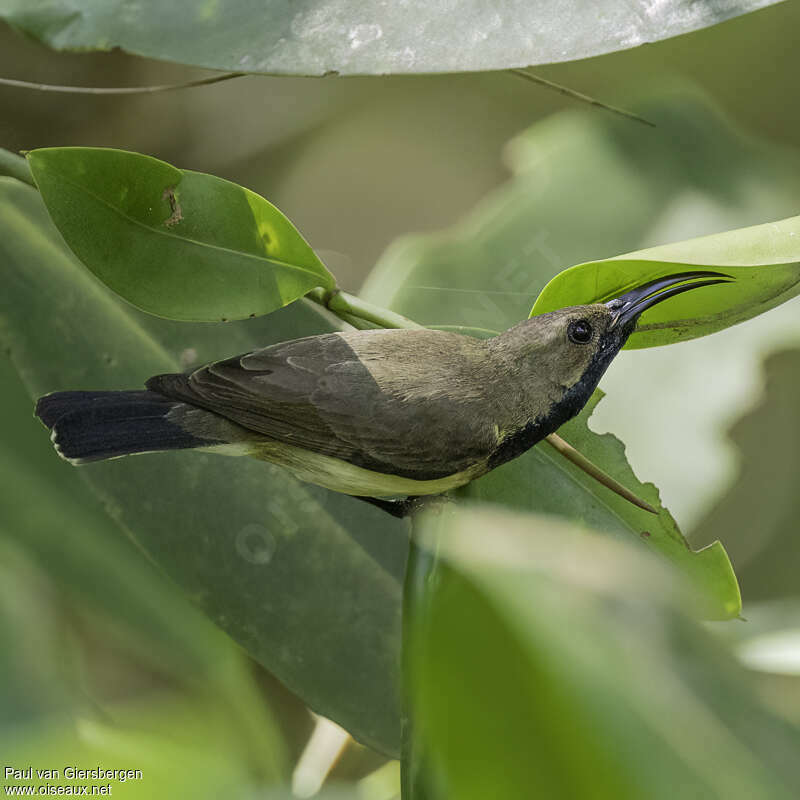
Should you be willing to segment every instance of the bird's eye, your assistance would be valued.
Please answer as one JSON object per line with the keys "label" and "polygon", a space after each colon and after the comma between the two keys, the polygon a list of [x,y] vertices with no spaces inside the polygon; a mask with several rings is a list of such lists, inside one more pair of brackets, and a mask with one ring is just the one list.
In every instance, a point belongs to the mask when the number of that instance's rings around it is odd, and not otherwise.
{"label": "bird's eye", "polygon": [[579,344],[585,344],[591,341],[593,334],[592,326],[585,320],[578,320],[570,323],[567,331],[569,339],[574,343]]}

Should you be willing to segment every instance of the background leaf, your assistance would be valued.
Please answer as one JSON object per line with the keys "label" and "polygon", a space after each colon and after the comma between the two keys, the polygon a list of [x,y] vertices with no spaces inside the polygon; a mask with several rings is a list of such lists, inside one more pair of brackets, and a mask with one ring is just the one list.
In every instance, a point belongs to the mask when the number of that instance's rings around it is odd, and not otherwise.
{"label": "background leaf", "polygon": [[316,286],[333,287],[336,282],[288,219],[265,199],[247,189],[211,175],[181,170],[149,156],[106,148],[44,148],[27,154],[31,170],[53,221],[74,253],[107,285],[135,306],[163,317],[194,321],[227,321],[269,313],[292,302]]}
{"label": "background leaf", "polygon": [[[361,740],[386,753],[398,752],[399,722],[396,688],[399,640],[400,588],[406,553],[405,525],[356,500],[299,483],[279,468],[248,460],[186,452],[93,464],[80,471],[99,494],[108,512],[214,621],[312,707],[340,723]],[[330,324],[312,308],[298,305],[265,319],[224,327],[173,323],[137,313],[113,297],[62,246],[35,191],[9,179],[0,179],[0,222],[4,292],[0,304],[0,337],[32,397],[57,389],[135,387],[152,373],[182,368],[304,334],[330,330]]]}
{"label": "background leaf", "polygon": [[410,659],[416,729],[428,748],[434,778],[443,788],[441,796],[465,798],[544,796],[548,797],[647,798],[791,798],[800,782],[797,761],[790,755],[800,742],[800,730],[764,707],[754,692],[753,683],[728,653],[686,616],[679,589],[656,561],[627,544],[589,535],[571,525],[543,516],[516,516],[478,507],[427,518],[418,539],[422,550],[432,547],[438,559],[418,586],[418,625],[412,626]]}
{"label": "background leaf", "polygon": [[725,4],[682,0],[632,6],[607,0],[595,4],[591,13],[577,0],[565,4],[556,0],[531,5],[519,4],[487,5],[476,0],[463,0],[441,7],[417,2],[400,6],[370,2],[315,0],[302,6],[273,2],[260,7],[258,16],[246,0],[224,0],[199,6],[189,0],[160,4],[147,0],[131,5],[120,0],[74,0],[68,5],[55,5],[44,0],[0,0],[0,15],[11,24],[57,49],[120,48],[142,55],[220,69],[286,74],[372,74],[474,71],[570,60],[626,48],[699,29],[771,4],[771,0],[729,0]]}
{"label": "background leaf", "polygon": [[649,249],[604,260],[577,265],[560,273],[547,284],[534,305],[531,316],[565,307],[610,299],[633,287],[664,276],[696,270],[710,270],[732,276],[736,281],[684,293],[650,309],[642,315],[635,331],[626,344],[626,348],[643,348],[673,343],[710,334],[751,318],[775,307],[800,293],[800,216],[788,219]]}
{"label": "background leaf", "polygon": [[790,349],[771,355],[764,363],[765,389],[760,401],[734,424],[729,435],[738,452],[738,478],[699,522],[692,534],[692,540],[702,544],[722,534],[730,545],[731,556],[741,574],[744,591],[755,600],[765,601],[791,597],[799,591],[797,565],[800,558],[800,540],[797,523],[800,506],[797,489],[798,460],[800,456],[800,421],[797,416],[800,397],[800,350]]}

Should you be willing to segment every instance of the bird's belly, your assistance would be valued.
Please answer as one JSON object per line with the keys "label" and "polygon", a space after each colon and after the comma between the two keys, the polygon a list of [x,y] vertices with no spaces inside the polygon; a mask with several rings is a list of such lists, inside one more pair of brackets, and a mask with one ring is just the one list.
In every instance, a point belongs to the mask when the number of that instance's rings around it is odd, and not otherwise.
{"label": "bird's belly", "polygon": [[343,494],[375,497],[380,498],[439,494],[464,485],[485,472],[485,464],[477,464],[458,473],[432,480],[419,480],[382,473],[360,467],[339,459],[282,443],[267,440],[258,442],[244,442],[211,446],[203,449],[225,455],[253,457],[279,465],[291,471],[297,478]]}

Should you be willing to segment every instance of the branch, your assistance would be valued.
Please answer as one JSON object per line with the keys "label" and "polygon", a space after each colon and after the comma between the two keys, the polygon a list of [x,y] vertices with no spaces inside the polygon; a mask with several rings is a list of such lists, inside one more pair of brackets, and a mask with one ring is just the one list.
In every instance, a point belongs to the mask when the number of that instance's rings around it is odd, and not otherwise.
{"label": "branch", "polygon": [[655,124],[627,110],[604,103],[590,96],[526,71],[520,68],[511,68],[508,72],[528,81],[545,87],[577,100],[605,110],[617,115],[640,123],[650,127],[656,127]]}
{"label": "branch", "polygon": [[339,289],[327,290],[317,288],[308,293],[306,297],[323,306],[344,320],[352,323],[352,317],[386,328],[399,329],[419,329],[423,326],[403,316],[384,308],[370,304],[353,295]]}
{"label": "branch", "polygon": [[245,76],[249,74],[244,72],[229,72],[223,74],[181,83],[133,87],[90,87],[47,84],[0,77],[0,84],[11,87],[45,92],[93,95],[124,95],[149,94],[181,90],[214,84]]}

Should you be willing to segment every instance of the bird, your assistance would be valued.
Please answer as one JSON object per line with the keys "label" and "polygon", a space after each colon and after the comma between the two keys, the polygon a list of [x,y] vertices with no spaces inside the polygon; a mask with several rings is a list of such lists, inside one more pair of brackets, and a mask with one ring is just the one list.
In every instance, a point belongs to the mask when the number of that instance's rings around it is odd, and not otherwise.
{"label": "bird", "polygon": [[116,391],[57,391],[38,399],[35,413],[48,429],[58,455],[76,465],[135,454],[191,449],[261,459],[282,466],[304,481],[365,500],[396,516],[408,516],[423,500],[451,492],[525,452],[581,411],[609,365],[627,341],[644,311],[683,292],[733,280],[723,273],[696,270],[650,280],[607,301],[568,307],[530,318],[487,340],[430,328],[339,331],[285,341],[182,373],[162,374],[150,378],[143,389]]}

